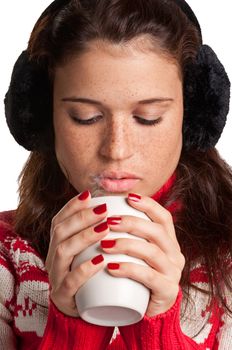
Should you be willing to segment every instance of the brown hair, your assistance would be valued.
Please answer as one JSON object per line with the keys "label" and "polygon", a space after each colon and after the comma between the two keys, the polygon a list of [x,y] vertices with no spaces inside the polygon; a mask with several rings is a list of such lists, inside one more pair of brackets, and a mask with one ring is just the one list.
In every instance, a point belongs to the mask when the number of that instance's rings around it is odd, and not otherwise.
{"label": "brown hair", "polygon": [[[96,39],[102,39],[110,43],[123,44],[143,34],[148,34],[154,47],[176,61],[179,66],[184,80],[185,66],[194,59],[201,44],[200,36],[198,31],[174,2],[170,1],[150,0],[105,0],[91,1],[88,6],[88,1],[71,1],[62,8],[39,19],[32,32],[28,47],[28,51],[32,60],[46,62],[49,74],[53,72],[57,64],[61,64],[71,56],[83,53],[90,41]],[[208,293],[210,298],[216,297],[224,307],[226,312],[230,311],[224,298],[221,282],[232,292],[232,288],[229,271],[225,262],[231,258],[232,226],[232,171],[225,161],[223,161],[216,149],[213,148],[204,152],[198,150],[182,151],[176,171],[177,179],[168,198],[162,205],[167,206],[173,201],[181,199],[183,209],[177,213],[175,225],[177,237],[186,260],[180,283],[189,300],[189,287],[198,288],[190,282],[191,263],[196,256],[202,257],[208,277],[210,289]],[[20,202],[16,212],[15,223],[15,231],[22,237],[28,239],[44,260],[47,254],[50,236],[50,225],[53,217],[77,192],[72,186],[59,167],[54,150],[46,153],[32,152],[19,177],[20,184],[19,189]]]}

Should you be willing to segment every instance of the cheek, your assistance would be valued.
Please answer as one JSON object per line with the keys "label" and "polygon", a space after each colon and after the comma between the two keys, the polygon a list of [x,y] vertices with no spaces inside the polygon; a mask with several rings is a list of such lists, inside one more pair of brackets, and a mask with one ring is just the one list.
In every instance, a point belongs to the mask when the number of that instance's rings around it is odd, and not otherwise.
{"label": "cheek", "polygon": [[143,147],[144,152],[144,156],[149,154],[149,157],[152,163],[161,168],[167,167],[168,163],[175,163],[179,158],[181,152],[182,144],[182,125],[183,119],[182,114],[178,114],[175,118],[173,113],[173,115],[167,115],[165,120],[163,122],[157,129],[155,133],[149,138],[147,138],[146,146]]}
{"label": "cheek", "polygon": [[81,156],[83,155],[83,151],[84,151],[81,147],[82,143],[78,140],[71,137],[67,137],[63,136],[60,140],[57,140],[56,147],[56,151],[59,156],[67,163],[71,165],[74,160],[79,163],[79,160],[81,163]]}
{"label": "cheek", "polygon": [[158,147],[163,149],[167,148],[167,149],[173,146],[181,139],[182,131],[182,119],[180,118],[169,118],[169,116],[166,116],[166,118],[157,128],[153,134],[151,142],[152,146],[156,148]]}
{"label": "cheek", "polygon": [[63,163],[66,165],[73,164],[69,162],[75,157],[75,155],[80,152],[76,152],[77,148],[78,150],[77,140],[78,140],[74,135],[71,128],[66,124],[68,123],[62,123],[56,122],[58,123],[54,123],[55,139],[55,148],[58,161]]}
{"label": "cheek", "polygon": [[181,102],[177,104],[175,109],[167,116],[167,120],[164,124],[164,128],[162,129],[162,133],[161,138],[163,138],[164,144],[167,148],[171,148],[174,147],[181,142],[182,142],[182,136],[183,116],[183,112],[184,114],[183,107],[183,102],[182,104]]}
{"label": "cheek", "polygon": [[92,137],[90,139],[89,134],[83,133],[79,130],[77,133],[77,128],[73,127],[73,125],[63,123],[62,127],[55,127],[56,143],[56,152],[57,158],[60,164],[64,164],[66,169],[68,169],[72,172],[78,170],[85,169],[85,165],[89,163],[90,158],[91,158],[94,151],[95,143]]}

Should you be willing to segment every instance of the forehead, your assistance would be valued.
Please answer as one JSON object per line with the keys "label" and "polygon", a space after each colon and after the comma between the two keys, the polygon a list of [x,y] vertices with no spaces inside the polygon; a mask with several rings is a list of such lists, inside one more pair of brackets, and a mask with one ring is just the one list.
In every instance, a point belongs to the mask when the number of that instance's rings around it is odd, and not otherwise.
{"label": "forehead", "polygon": [[179,68],[176,61],[166,56],[159,51],[154,49],[149,40],[143,38],[143,40],[132,41],[128,43],[120,44],[112,44],[100,41],[94,41],[90,43],[87,50],[79,56],[74,56],[61,66],[57,67],[55,71],[55,85],[57,89],[65,90],[71,92],[72,89],[80,92],[84,95],[103,96],[106,94],[109,96],[115,94],[122,97],[127,96],[142,99],[143,93],[146,98],[151,91],[151,95],[172,94],[180,85]]}

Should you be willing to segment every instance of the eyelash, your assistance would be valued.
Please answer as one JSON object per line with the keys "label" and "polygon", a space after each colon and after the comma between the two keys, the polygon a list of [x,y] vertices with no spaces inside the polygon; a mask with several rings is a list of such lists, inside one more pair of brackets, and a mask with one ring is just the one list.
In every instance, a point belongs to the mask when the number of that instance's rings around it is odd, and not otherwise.
{"label": "eyelash", "polygon": [[[151,120],[147,120],[137,116],[134,117],[139,121],[140,124],[148,126],[153,126],[158,124],[162,121],[162,117],[157,118],[159,119]],[[85,120],[80,119],[77,117],[71,116],[71,117],[74,121],[75,122],[82,125],[90,125],[92,124],[100,118],[102,116],[97,116],[93,118]]]}

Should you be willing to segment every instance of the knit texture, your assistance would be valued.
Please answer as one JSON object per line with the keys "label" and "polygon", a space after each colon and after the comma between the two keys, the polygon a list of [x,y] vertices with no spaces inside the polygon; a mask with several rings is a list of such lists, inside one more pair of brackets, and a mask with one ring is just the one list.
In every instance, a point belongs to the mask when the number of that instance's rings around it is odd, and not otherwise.
{"label": "knit texture", "polygon": [[[166,312],[153,317],[144,316],[142,320],[135,324],[121,327],[108,327],[93,325],[79,318],[70,317],[59,311],[49,298],[49,280],[43,261],[35,250],[29,245],[27,241],[19,237],[12,229],[12,222],[15,210],[0,213],[0,276],[1,280],[0,289],[0,350],[53,350],[105,350],[188,350],[192,349],[207,350],[232,350],[232,319],[224,313],[221,307],[214,300],[210,306],[206,295],[198,291],[191,290],[192,301],[185,310],[186,303],[183,297],[183,292],[180,287],[177,298],[173,306]],[[204,289],[208,289],[208,281],[202,261],[198,260],[193,263],[190,278],[194,284]],[[152,198],[159,201],[167,194],[175,180],[174,174],[162,188]],[[232,296],[227,293],[225,288],[225,297],[231,305]],[[168,209],[174,214],[179,205],[175,205]],[[212,305],[213,311],[211,315],[209,311]],[[183,311],[186,317],[180,317]],[[232,263],[228,260],[227,265]]]}

